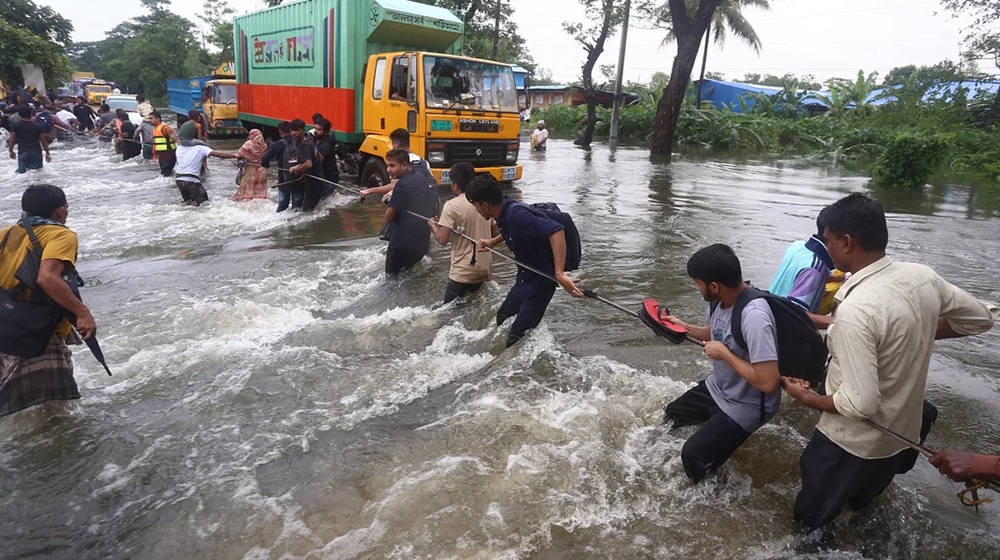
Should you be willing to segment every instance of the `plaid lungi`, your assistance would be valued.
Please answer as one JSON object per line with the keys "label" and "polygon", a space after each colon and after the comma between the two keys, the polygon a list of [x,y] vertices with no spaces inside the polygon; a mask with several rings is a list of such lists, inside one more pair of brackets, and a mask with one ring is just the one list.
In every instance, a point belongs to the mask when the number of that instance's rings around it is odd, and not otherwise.
{"label": "plaid lungi", "polygon": [[[72,400],[81,398],[73,373],[72,353],[67,344],[67,339],[61,338],[53,334],[44,353],[36,358],[23,358],[0,353],[0,417],[14,413],[50,400]],[[79,339],[72,330],[68,341],[79,345]]]}

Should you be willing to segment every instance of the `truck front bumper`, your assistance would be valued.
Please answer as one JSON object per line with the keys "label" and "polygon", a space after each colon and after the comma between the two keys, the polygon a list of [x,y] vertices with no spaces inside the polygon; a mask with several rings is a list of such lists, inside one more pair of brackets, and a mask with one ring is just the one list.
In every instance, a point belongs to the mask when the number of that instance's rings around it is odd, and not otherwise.
{"label": "truck front bumper", "polygon": [[[477,175],[482,174],[489,174],[499,182],[508,182],[521,179],[523,172],[523,166],[519,164],[509,166],[483,167],[476,167],[475,171]],[[440,185],[446,185],[451,183],[449,169],[432,168],[432,174]]]}

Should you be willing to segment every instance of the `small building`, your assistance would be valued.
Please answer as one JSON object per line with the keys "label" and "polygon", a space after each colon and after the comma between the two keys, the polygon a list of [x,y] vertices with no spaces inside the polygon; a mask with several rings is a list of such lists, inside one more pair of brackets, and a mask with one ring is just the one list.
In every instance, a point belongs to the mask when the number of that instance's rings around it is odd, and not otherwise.
{"label": "small building", "polygon": [[[535,109],[543,109],[555,105],[577,106],[586,104],[586,100],[579,86],[559,85],[550,86],[533,86],[527,89],[530,97],[530,108]],[[614,92],[597,90],[597,104],[606,108],[611,108],[614,101]],[[622,94],[626,106],[638,100],[637,95],[626,92]]]}

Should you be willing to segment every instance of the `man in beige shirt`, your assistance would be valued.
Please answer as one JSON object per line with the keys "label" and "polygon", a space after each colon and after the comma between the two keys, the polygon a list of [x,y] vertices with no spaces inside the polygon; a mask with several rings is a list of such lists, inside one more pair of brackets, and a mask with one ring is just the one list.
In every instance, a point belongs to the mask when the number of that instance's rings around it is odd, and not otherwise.
{"label": "man in beige shirt", "polygon": [[926,379],[934,340],[980,334],[991,329],[1000,311],[950,284],[925,265],[892,262],[885,254],[888,238],[886,220],[880,203],[858,192],[831,205],[824,238],[837,269],[854,274],[837,293],[836,319],[828,332],[827,344],[831,354],[824,396],[816,395],[804,381],[783,377],[785,391],[806,405],[823,412],[813,435],[800,458],[802,487],[795,504],[794,517],[810,529],[831,523],[848,503],[855,510],[864,508],[887,488],[896,474],[906,469],[906,446],[865,422],[871,421],[913,440],[919,440]]}
{"label": "man in beige shirt", "polygon": [[490,239],[500,234],[494,221],[483,218],[465,196],[466,187],[475,180],[475,169],[471,163],[462,162],[456,164],[450,169],[451,185],[455,197],[445,204],[439,219],[430,219],[429,223],[435,240],[443,246],[451,242],[451,262],[448,282],[444,298],[446,304],[458,298],[463,298],[479,290],[483,283],[491,279],[492,254],[488,252],[477,252],[475,243],[461,237],[453,232],[460,232],[474,239]]}

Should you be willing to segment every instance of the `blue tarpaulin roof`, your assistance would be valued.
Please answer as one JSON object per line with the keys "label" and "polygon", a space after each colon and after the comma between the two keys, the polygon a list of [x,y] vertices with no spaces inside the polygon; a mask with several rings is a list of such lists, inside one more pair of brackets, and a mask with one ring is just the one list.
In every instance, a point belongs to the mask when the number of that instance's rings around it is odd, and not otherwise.
{"label": "blue tarpaulin roof", "polygon": [[[741,112],[742,108],[740,101],[741,96],[749,109],[754,103],[753,95],[762,93],[768,96],[778,94],[783,88],[751,84],[707,79],[703,81],[701,97],[702,101],[711,101],[716,108],[721,109],[728,108],[735,112]],[[697,81],[692,87],[697,88]]]}

